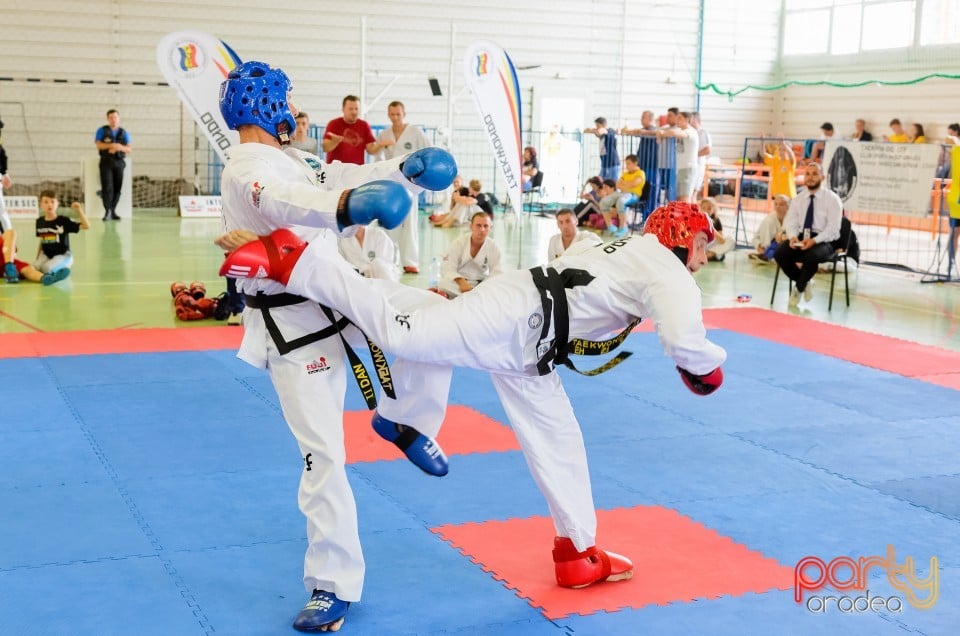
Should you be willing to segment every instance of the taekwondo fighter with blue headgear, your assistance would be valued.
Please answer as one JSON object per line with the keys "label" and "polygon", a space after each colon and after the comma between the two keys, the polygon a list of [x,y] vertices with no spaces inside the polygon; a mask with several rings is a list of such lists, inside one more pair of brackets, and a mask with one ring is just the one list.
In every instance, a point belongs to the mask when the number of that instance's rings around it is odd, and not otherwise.
{"label": "taekwondo fighter with blue headgear", "polygon": [[[303,468],[298,500],[307,521],[308,547],[304,563],[304,583],[311,597],[293,625],[300,631],[338,631],[350,604],[360,600],[365,568],[358,535],[356,508],[345,470],[343,412],[350,342],[366,343],[361,334],[336,313],[291,293],[274,280],[238,279],[238,289],[245,294],[244,334],[238,357],[255,366],[268,369],[286,420],[302,452]],[[231,72],[221,86],[220,109],[228,126],[239,133],[241,143],[229,149],[221,187],[226,230],[249,227],[262,234],[284,227],[315,245],[322,245],[348,267],[338,254],[337,233],[350,234],[353,226],[377,220],[387,229],[398,225],[411,207],[410,186],[439,191],[448,187],[458,171],[452,156],[439,148],[428,148],[388,161],[360,166],[324,162],[315,155],[288,146],[298,109],[289,100],[291,85],[283,71],[259,62],[246,62]],[[450,367],[400,361],[391,366],[392,377],[384,381],[373,428],[383,437],[399,446],[413,463],[429,474],[441,476],[447,473],[447,460],[434,438],[442,422],[450,379]],[[438,399],[411,389],[424,383],[441,387]],[[374,398],[368,377],[357,375],[366,398]],[[415,303],[446,302],[438,298],[414,297]]]}
{"label": "taekwondo fighter with blue headgear", "polygon": [[[339,309],[387,351],[421,362],[444,363],[489,371],[536,483],[547,500],[556,531],[553,553],[557,583],[566,587],[583,587],[597,582],[630,579],[634,564],[626,557],[595,547],[596,520],[587,461],[579,424],[554,366],[571,364],[567,357],[570,353],[604,353],[617,346],[640,318],[653,320],[666,355],[674,361],[683,383],[696,394],[709,395],[721,385],[725,350],[708,340],[702,319],[701,293],[691,274],[706,262],[706,247],[714,236],[711,220],[694,205],[674,202],[651,213],[642,236],[630,236],[597,246],[583,242],[573,245],[547,267],[507,272],[489,279],[469,294],[407,312],[394,305],[394,297],[408,293],[395,282],[362,278],[320,247],[303,244],[298,237],[282,230],[239,247],[253,235],[241,231],[220,237],[217,244],[231,252],[222,271],[242,271],[283,281],[287,289]],[[619,336],[601,342],[593,340],[621,329]]]}

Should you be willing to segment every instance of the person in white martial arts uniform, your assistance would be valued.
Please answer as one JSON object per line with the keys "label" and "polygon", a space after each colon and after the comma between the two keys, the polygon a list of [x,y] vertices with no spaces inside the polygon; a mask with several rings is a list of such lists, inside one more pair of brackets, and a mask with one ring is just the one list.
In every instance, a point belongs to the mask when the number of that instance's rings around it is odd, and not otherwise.
{"label": "person in white martial arts uniform", "polygon": [[377,225],[372,224],[365,226],[358,226],[354,235],[339,238],[338,243],[341,255],[361,274],[368,277],[399,281],[399,274],[396,247],[386,231]]}
{"label": "person in white martial arts uniform", "polygon": [[[643,236],[628,236],[596,247],[579,243],[547,266],[505,273],[454,300],[411,311],[400,310],[392,300],[404,286],[360,277],[340,260],[282,230],[236,248],[253,235],[243,231],[220,239],[229,254],[223,268],[240,265],[255,275],[266,275],[283,282],[289,290],[337,308],[387,351],[415,360],[488,370],[521,446],[534,480],[547,500],[556,531],[553,554],[558,585],[577,588],[600,581],[621,580],[632,576],[631,560],[595,547],[596,525],[587,461],[580,428],[554,366],[569,363],[568,354],[606,353],[618,345],[640,318],[653,320],[666,355],[673,359],[683,382],[696,394],[707,395],[720,386],[726,351],[708,340],[702,319],[701,293],[691,274],[706,262],[706,247],[713,235],[711,222],[694,204],[673,202],[651,213]],[[622,329],[621,334],[600,343],[592,340]],[[283,255],[269,262],[266,254],[275,251]]]}
{"label": "person in white martial arts uniform", "polygon": [[471,215],[470,232],[454,239],[442,256],[440,269],[441,277],[438,287],[449,299],[470,291],[482,282],[502,272],[502,254],[499,246],[489,235],[492,225],[492,217],[485,212],[480,211]]}
{"label": "person in white martial arts uniform", "polygon": [[564,252],[576,243],[583,241],[594,246],[603,243],[598,235],[592,232],[578,230],[578,220],[576,214],[572,209],[564,208],[557,211],[556,220],[560,233],[551,237],[548,244],[547,257],[548,262],[560,257]]}
{"label": "person in white martial arts uniform", "polygon": [[[369,407],[375,403],[372,382],[346,340],[366,342],[350,323],[329,309],[295,295],[274,281],[241,278],[242,272],[231,271],[224,274],[238,279],[238,289],[245,295],[244,336],[237,356],[256,367],[268,369],[286,420],[302,452],[303,468],[298,500],[307,521],[308,546],[304,562],[304,585],[312,597],[292,625],[300,631],[336,631],[341,626],[350,602],[360,601],[365,569],[358,533],[356,507],[345,469],[343,414],[347,369],[351,367]],[[290,83],[284,72],[260,62],[246,62],[230,73],[221,87],[220,108],[228,126],[239,133],[241,143],[229,149],[221,185],[225,228],[256,228],[260,233],[286,227],[325,249],[345,267],[354,271],[340,256],[334,230],[377,220],[391,228],[410,210],[410,187],[445,189],[456,175],[456,165],[448,152],[432,147],[394,160],[360,166],[338,162],[326,164],[318,156],[287,146],[295,124],[296,107],[289,101]],[[393,376],[386,375],[382,354],[371,345],[382,389],[373,426],[380,435],[398,445],[418,467],[439,477],[447,472],[447,460],[432,438],[440,430],[447,397],[420,392],[420,382],[449,387],[450,367],[400,361],[393,365]],[[438,302],[421,296],[415,302]]]}
{"label": "person in white martial arts uniform", "polygon": [[[387,161],[430,146],[421,128],[405,123],[405,105],[399,101],[394,101],[389,104],[387,114],[392,126],[384,128],[377,137],[377,143],[384,146],[383,155]],[[397,244],[404,273],[419,273],[418,202],[416,196],[410,211],[398,228],[388,231],[389,235]]]}

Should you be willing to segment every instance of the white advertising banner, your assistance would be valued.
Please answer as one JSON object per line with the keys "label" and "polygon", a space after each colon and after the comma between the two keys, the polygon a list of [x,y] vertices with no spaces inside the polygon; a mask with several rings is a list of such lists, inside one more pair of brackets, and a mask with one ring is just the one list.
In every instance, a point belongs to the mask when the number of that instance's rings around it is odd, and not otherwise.
{"label": "white advertising banner", "polygon": [[849,141],[826,141],[823,164],[828,186],[842,198],[845,210],[919,216],[929,215],[932,183],[936,170],[941,146],[934,144],[880,143]]}
{"label": "white advertising banner", "polygon": [[166,80],[176,92],[223,161],[226,149],[240,142],[237,132],[227,128],[219,109],[219,90],[228,73],[242,63],[239,58],[226,43],[208,34],[192,31],[179,31],[167,35],[158,43],[156,52],[158,65]]}
{"label": "white advertising banner", "polygon": [[11,218],[30,218],[35,219],[39,217],[38,196],[4,196],[3,198],[6,211]]}
{"label": "white advertising banner", "polygon": [[486,41],[474,41],[466,50],[464,61],[464,73],[466,84],[470,87],[485,130],[493,147],[497,164],[504,176],[510,201],[516,211],[520,211],[522,202],[521,159],[522,155],[521,136],[521,105],[517,75],[511,60],[504,50],[496,44]]}
{"label": "white advertising banner", "polygon": [[222,215],[222,200],[220,196],[191,196],[188,195],[179,197],[180,216],[186,218],[220,218]]}

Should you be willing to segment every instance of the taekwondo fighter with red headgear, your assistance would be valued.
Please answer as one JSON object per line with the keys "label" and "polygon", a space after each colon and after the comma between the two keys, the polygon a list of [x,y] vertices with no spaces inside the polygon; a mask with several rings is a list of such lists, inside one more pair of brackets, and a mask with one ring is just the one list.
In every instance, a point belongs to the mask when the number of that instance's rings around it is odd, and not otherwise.
{"label": "taekwondo fighter with red headgear", "polygon": [[[286,420],[301,450],[303,465],[298,501],[307,521],[308,547],[304,562],[303,581],[311,597],[292,625],[302,631],[337,631],[342,624],[350,602],[360,601],[365,568],[358,533],[356,507],[345,469],[343,413],[347,368],[354,367],[348,342],[366,344],[360,333],[337,314],[289,291],[282,284],[262,278],[242,278],[237,287],[245,296],[244,335],[238,356],[256,367],[268,369]],[[229,149],[221,187],[226,229],[251,228],[262,234],[284,227],[289,235],[310,240],[315,249],[324,248],[345,267],[351,268],[339,255],[335,231],[377,220],[386,228],[398,226],[412,206],[410,191],[446,189],[458,171],[451,155],[439,148],[426,148],[393,160],[362,166],[323,162],[318,156],[288,146],[298,109],[289,101],[290,83],[284,72],[261,62],[246,62],[231,72],[221,86],[220,108],[228,127],[238,131],[241,143]],[[429,474],[441,476],[447,473],[447,459],[433,439],[442,423],[451,367],[401,361],[393,364],[392,382],[378,371],[383,387],[373,427],[383,437],[399,446],[413,463]],[[440,402],[417,390],[421,383],[436,384],[442,391]],[[370,405],[375,399],[367,374],[356,376]]]}
{"label": "taekwondo fighter with red headgear", "polygon": [[[711,220],[692,203],[672,203],[651,213],[642,236],[630,236],[598,246],[576,244],[548,266],[505,273],[486,281],[472,292],[455,299],[409,311],[398,309],[392,299],[404,287],[396,283],[363,278],[324,249],[304,244],[298,237],[282,230],[252,242],[250,232],[226,234],[217,243],[231,252],[221,272],[247,272],[283,281],[288,290],[334,307],[352,320],[385,350],[412,360],[488,370],[538,486],[547,500],[556,530],[553,554],[558,585],[579,588],[597,582],[630,579],[634,566],[628,558],[595,547],[597,524],[581,430],[554,366],[561,363],[571,367],[568,354],[610,351],[639,319],[653,320],[666,355],[674,361],[683,383],[697,394],[707,395],[721,386],[725,350],[707,340],[702,318],[701,293],[691,274],[706,263],[706,247],[713,237]],[[593,341],[620,329],[620,335],[604,342]]]}

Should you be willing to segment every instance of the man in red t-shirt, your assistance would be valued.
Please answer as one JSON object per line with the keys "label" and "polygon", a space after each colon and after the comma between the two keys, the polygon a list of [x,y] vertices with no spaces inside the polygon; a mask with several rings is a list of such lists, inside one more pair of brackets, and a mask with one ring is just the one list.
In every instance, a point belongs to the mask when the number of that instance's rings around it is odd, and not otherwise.
{"label": "man in red t-shirt", "polygon": [[374,155],[395,142],[389,142],[377,143],[369,125],[366,121],[359,118],[359,98],[353,95],[347,95],[342,102],[342,117],[334,119],[327,123],[322,142],[322,148],[326,155],[326,161],[330,163],[336,161],[361,165],[365,163],[364,151]]}

